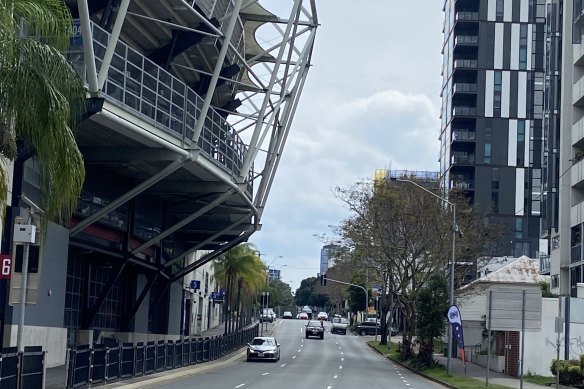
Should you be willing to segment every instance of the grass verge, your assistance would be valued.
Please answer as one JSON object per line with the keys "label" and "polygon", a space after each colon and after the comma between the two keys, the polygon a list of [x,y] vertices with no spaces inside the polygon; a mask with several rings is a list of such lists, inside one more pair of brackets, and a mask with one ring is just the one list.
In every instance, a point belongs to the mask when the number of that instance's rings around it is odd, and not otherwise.
{"label": "grass verge", "polygon": [[[444,366],[438,366],[421,370],[419,370],[407,362],[409,361],[401,361],[399,353],[395,344],[390,347],[386,345],[379,345],[379,341],[370,341],[369,345],[386,357],[407,366],[413,370],[420,372],[421,374],[448,384],[459,389],[478,389],[486,387],[484,381],[468,377],[448,375]],[[489,384],[488,389],[513,389],[506,386],[493,384]]]}
{"label": "grass verge", "polygon": [[556,377],[546,377],[537,375],[533,375],[529,374],[528,375],[524,375],[524,380],[529,382],[532,383],[547,386],[551,385],[556,383]]}

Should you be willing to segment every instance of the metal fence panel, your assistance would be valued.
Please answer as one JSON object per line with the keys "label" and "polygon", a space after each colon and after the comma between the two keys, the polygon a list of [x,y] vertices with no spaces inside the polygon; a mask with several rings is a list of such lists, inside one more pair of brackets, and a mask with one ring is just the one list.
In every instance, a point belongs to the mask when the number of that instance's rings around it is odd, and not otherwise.
{"label": "metal fence panel", "polygon": [[145,351],[145,374],[149,374],[155,371],[156,365],[156,347],[155,342],[151,341],[147,343]]}
{"label": "metal fence panel", "polygon": [[135,350],[135,361],[134,376],[140,376],[145,374],[145,347],[143,343],[139,342],[136,347]]}
{"label": "metal fence panel", "polygon": [[0,368],[0,387],[3,389],[17,389],[18,379],[18,354],[9,354],[1,355],[0,360],[1,365]]}
{"label": "metal fence panel", "polygon": [[120,355],[121,347],[114,347],[112,348],[108,348],[106,354],[106,383],[120,378]]}
{"label": "metal fence panel", "polygon": [[91,360],[91,383],[100,383],[105,381],[106,373],[106,347],[103,345],[95,345],[95,346]]}
{"label": "metal fence panel", "polygon": [[183,349],[183,345],[181,341],[176,341],[174,345],[174,356],[175,354],[174,361],[174,368],[182,367],[183,363],[182,358],[183,354],[182,349]]}
{"label": "metal fence panel", "polygon": [[134,347],[132,343],[125,343],[122,345],[121,358],[121,375],[120,373],[121,378],[134,377],[134,363],[135,351]]}
{"label": "metal fence panel", "polygon": [[73,380],[72,384],[73,388],[81,387],[86,385],[89,381],[90,360],[91,350],[87,348],[88,349],[77,349],[75,352],[75,361],[73,373]]}
{"label": "metal fence panel", "polygon": [[44,381],[44,351],[39,352],[25,353],[21,356],[22,363],[20,371],[20,387],[28,389],[42,389]]}
{"label": "metal fence panel", "polygon": [[157,348],[156,359],[157,357],[156,366],[156,371],[165,370],[166,364],[166,346],[164,342],[165,341],[159,341]]}
{"label": "metal fence panel", "polygon": [[171,369],[173,368],[174,358],[174,343],[170,340],[166,345],[166,361],[165,368],[167,369]]}

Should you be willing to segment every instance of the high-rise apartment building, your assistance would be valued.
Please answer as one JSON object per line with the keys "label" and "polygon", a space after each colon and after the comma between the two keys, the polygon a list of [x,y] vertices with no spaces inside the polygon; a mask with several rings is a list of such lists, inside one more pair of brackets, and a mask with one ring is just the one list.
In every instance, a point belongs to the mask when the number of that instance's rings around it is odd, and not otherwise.
{"label": "high-rise apartment building", "polygon": [[544,225],[547,229],[550,245],[550,257],[541,263],[540,269],[551,276],[551,288],[554,293],[576,296],[576,285],[584,281],[584,257],[582,245],[582,234],[584,219],[584,49],[582,37],[584,31],[582,18],[584,6],[581,0],[547,0],[548,45],[546,58],[548,86],[546,96],[550,103],[545,117],[549,116],[548,153],[547,164],[549,173],[548,208]]}
{"label": "high-rise apartment building", "polygon": [[335,255],[341,247],[331,244],[322,247],[321,251],[320,260],[320,274],[326,274],[327,270],[333,266],[334,266]]}
{"label": "high-rise apartment building", "polygon": [[544,102],[545,0],[444,0],[443,78],[441,120],[440,177],[441,185],[448,190],[456,188],[464,191],[476,212],[485,216],[486,222],[500,225],[503,233],[498,241],[486,248],[487,254],[537,257],[539,253],[540,221],[542,210],[542,178]]}

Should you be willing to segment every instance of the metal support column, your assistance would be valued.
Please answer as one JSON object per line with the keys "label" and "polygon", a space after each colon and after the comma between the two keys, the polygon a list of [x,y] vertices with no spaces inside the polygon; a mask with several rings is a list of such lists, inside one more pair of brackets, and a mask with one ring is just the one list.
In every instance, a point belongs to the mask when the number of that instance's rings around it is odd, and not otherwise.
{"label": "metal support column", "polygon": [[83,39],[84,55],[84,60],[87,70],[87,78],[89,86],[89,93],[92,95],[96,95],[99,90],[93,45],[92,31],[91,26],[89,13],[88,0],[77,0],[81,27]]}
{"label": "metal support column", "polygon": [[109,71],[110,66],[115,50],[123,24],[125,19],[130,0],[121,0],[120,8],[117,13],[116,18],[108,44],[97,79],[98,86],[99,90],[102,90]]}
{"label": "metal support column", "polygon": [[224,62],[235,27],[235,25],[238,19],[242,3],[242,0],[235,0],[233,12],[230,18],[227,30],[223,39],[222,45],[217,59],[213,73],[202,108],[201,107],[200,115],[195,126],[192,141],[197,144],[211,103]]}

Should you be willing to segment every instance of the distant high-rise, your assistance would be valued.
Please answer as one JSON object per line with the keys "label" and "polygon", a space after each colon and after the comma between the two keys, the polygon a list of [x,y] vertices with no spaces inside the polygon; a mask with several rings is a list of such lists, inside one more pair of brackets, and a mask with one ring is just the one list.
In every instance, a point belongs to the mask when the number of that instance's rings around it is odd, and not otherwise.
{"label": "distant high-rise", "polygon": [[330,267],[334,266],[335,258],[335,254],[340,248],[339,246],[331,244],[323,246],[321,250],[320,263],[320,274],[325,274]]}
{"label": "distant high-rise", "polygon": [[443,78],[440,143],[440,183],[447,190],[457,188],[464,191],[477,213],[484,214],[486,222],[503,226],[503,234],[497,242],[485,248],[488,254],[495,256],[538,256],[542,207],[542,179],[544,98],[545,0],[444,0]]}

